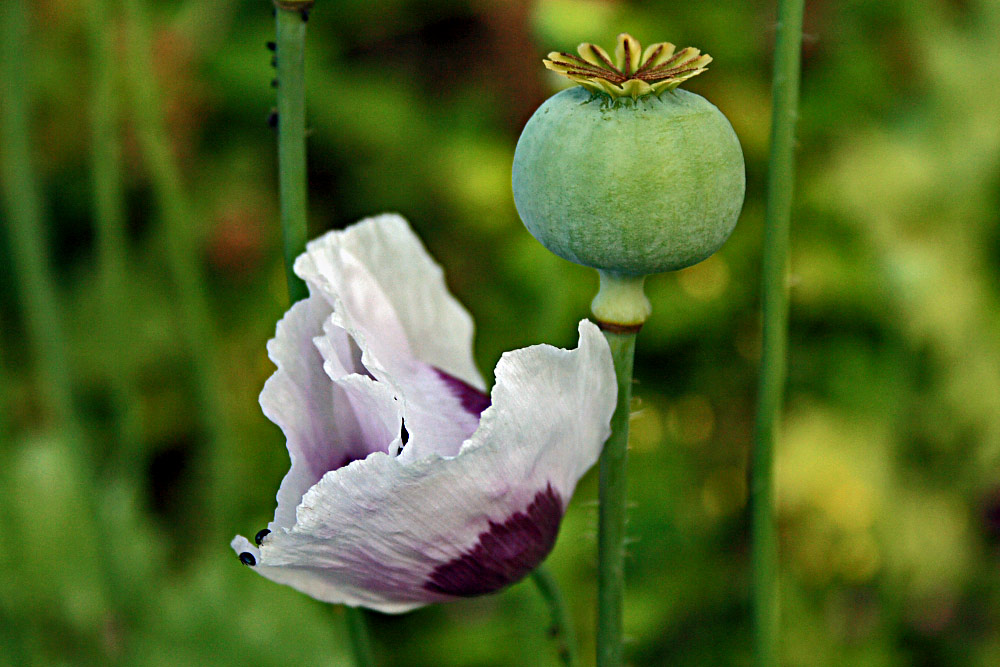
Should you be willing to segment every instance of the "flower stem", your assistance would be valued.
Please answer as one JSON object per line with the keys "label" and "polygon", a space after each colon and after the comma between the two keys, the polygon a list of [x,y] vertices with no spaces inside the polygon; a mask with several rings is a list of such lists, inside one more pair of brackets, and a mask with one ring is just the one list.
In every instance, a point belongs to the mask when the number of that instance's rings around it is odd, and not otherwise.
{"label": "flower stem", "polygon": [[575,633],[562,595],[557,582],[553,575],[544,566],[540,566],[532,572],[532,579],[538,589],[541,596],[549,608],[551,618],[550,635],[556,642],[560,662],[567,667],[575,667],[577,663],[577,654]]}
{"label": "flower stem", "polygon": [[345,621],[347,626],[348,636],[355,665],[359,667],[369,667],[375,664],[365,613],[360,609],[345,606]]}
{"label": "flower stem", "polygon": [[144,0],[126,0],[127,81],[130,88],[136,135],[149,172],[150,181],[161,219],[167,269],[175,285],[182,334],[191,357],[202,428],[209,444],[206,460],[201,463],[201,469],[206,470],[207,510],[204,515],[205,527],[211,537],[204,541],[209,545],[220,535],[230,513],[233,477],[228,474],[235,458],[235,440],[223,397],[228,394],[223,388],[221,368],[216,359],[217,335],[210,313],[207,288],[199,264],[201,254],[193,232],[195,219],[184,190],[180,169],[174,156],[162,113],[151,53],[151,42]]}
{"label": "flower stem", "polygon": [[600,459],[599,474],[598,575],[597,666],[602,667],[621,667],[623,660],[624,542],[626,518],[626,465],[634,353],[637,330],[616,332],[607,329],[607,323],[600,322],[612,353],[618,388],[617,404],[611,420],[612,433],[605,445]]}
{"label": "flower stem", "polygon": [[5,0],[0,11],[0,24],[4,28],[0,37],[0,79],[3,86],[3,111],[0,116],[0,179],[6,212],[6,231],[28,339],[38,367],[38,390],[44,410],[55,425],[74,440],[81,433],[73,402],[71,380],[55,281],[46,258],[46,232],[43,221],[42,200],[32,166],[30,143],[28,73],[32,60],[27,50],[29,23],[27,3],[23,0]]}
{"label": "flower stem", "polygon": [[305,123],[304,48],[307,23],[302,12],[309,7],[288,9],[284,3],[276,3],[276,33],[278,136],[278,157],[281,224],[283,232],[283,247],[288,291],[292,304],[308,295],[304,282],[295,275],[293,269],[295,259],[304,251],[307,239],[307,176]]}
{"label": "flower stem", "polygon": [[[305,250],[307,238],[307,177],[305,119],[305,41],[308,12],[313,4],[311,0],[275,0],[276,36],[275,43],[278,122],[278,151],[279,191],[284,260],[290,302],[294,303],[308,296],[306,285],[293,271],[295,259]],[[366,619],[363,610],[345,607],[346,622],[355,664],[364,667],[374,664]]]}
{"label": "flower stem", "polygon": [[750,478],[752,599],[754,664],[758,667],[774,667],[779,664],[778,543],[774,501],[773,456],[777,425],[781,409],[786,373],[788,301],[787,276],[790,219],[794,181],[794,146],[798,99],[803,10],[803,0],[779,0],[773,88],[773,108],[762,277],[762,356]]}

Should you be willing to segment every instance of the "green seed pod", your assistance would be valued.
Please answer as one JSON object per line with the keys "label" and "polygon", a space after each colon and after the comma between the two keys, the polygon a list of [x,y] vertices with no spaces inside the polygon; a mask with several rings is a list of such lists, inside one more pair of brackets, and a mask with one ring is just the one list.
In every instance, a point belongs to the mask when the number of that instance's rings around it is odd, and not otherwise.
{"label": "green seed pod", "polygon": [[638,276],[683,268],[707,258],[723,244],[734,228],[744,199],[745,173],[741,146],[728,120],[714,105],[696,94],[675,88],[684,80],[702,72],[711,58],[690,47],[677,52],[671,43],[650,45],[640,57],[639,43],[626,34],[619,35],[616,66],[602,48],[589,44],[580,45],[580,57],[552,52],[545,65],[582,85],[551,96],[530,118],[518,142],[513,163],[513,191],[517,209],[528,230],[552,252],[568,260],[612,273]]}

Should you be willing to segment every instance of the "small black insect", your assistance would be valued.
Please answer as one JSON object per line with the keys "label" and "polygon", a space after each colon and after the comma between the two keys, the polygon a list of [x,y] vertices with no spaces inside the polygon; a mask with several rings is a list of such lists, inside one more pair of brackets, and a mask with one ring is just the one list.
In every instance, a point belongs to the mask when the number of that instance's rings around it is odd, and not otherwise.
{"label": "small black insect", "polygon": [[264,538],[272,531],[266,528],[262,529],[255,535],[254,540],[257,546],[261,546]]}
{"label": "small black insect", "polygon": [[278,114],[276,110],[272,109],[269,113],[267,119],[267,124],[271,129],[276,129],[278,125]]}
{"label": "small black insect", "polygon": [[273,56],[271,59],[270,63],[272,68],[276,68],[277,66],[277,56]]}
{"label": "small black insect", "polygon": [[239,559],[243,564],[248,566],[252,566],[256,565],[256,560],[252,553],[247,552],[243,552],[239,554]]}
{"label": "small black insect", "polygon": [[302,9],[300,13],[301,13],[302,21],[304,22],[308,22],[309,18],[309,9]]}
{"label": "small black insect", "polygon": [[271,80],[271,84],[270,84],[272,88],[276,88],[280,85],[277,78]]}
{"label": "small black insect", "polygon": [[266,44],[267,49],[273,52],[275,52],[277,48],[276,42],[272,41],[267,41]]}

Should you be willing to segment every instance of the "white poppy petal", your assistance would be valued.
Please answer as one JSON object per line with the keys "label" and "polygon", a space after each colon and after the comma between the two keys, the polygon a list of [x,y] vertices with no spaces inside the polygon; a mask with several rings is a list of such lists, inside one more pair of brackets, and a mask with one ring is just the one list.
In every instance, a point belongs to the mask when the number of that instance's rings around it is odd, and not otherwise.
{"label": "white poppy petal", "polygon": [[266,537],[259,551],[243,538],[234,539],[232,548],[253,558],[258,573],[325,601],[370,607],[385,612],[400,612],[435,601],[492,592],[523,577],[546,557],[554,544],[561,515],[580,477],[597,459],[608,433],[617,391],[609,347],[595,325],[581,321],[579,348],[569,351],[541,345],[506,353],[497,366],[492,406],[483,411],[480,427],[454,457],[427,457],[411,462],[378,453],[327,474],[304,496],[293,528],[280,528]]}
{"label": "white poppy petal", "polygon": [[328,377],[343,393],[342,399],[350,407],[351,419],[356,426],[354,432],[356,441],[350,449],[351,460],[362,458],[374,451],[388,451],[394,455],[399,447],[387,446],[399,437],[402,418],[401,407],[393,395],[392,388],[373,379],[360,364],[360,351],[344,330],[338,327],[330,317],[323,324],[323,335],[315,338],[313,342],[323,358],[323,367]]}
{"label": "white poppy petal", "polygon": [[368,345],[374,357],[383,364],[418,359],[480,389],[485,386],[472,358],[473,323],[470,315],[448,291],[441,268],[431,257],[403,218],[394,214],[385,214],[363,220],[345,230],[330,232],[308,244],[306,253],[295,262],[295,272],[308,283],[322,289],[334,303],[339,302],[338,313],[342,326],[351,333],[362,347]]}
{"label": "white poppy petal", "polygon": [[276,335],[267,345],[269,357],[278,369],[267,381],[260,395],[260,401],[264,414],[284,431],[291,460],[291,469],[284,479],[278,493],[278,506],[274,522],[285,527],[294,525],[295,509],[303,495],[329,468],[323,469],[329,459],[344,455],[343,446],[350,439],[334,437],[342,432],[341,420],[337,420],[332,403],[332,386],[322,367],[322,360],[311,339],[322,331],[322,323],[332,311],[322,299],[307,299],[294,305],[278,324]]}
{"label": "white poppy petal", "polygon": [[332,322],[347,331],[361,349],[363,363],[375,378],[394,387],[413,438],[402,454],[408,459],[433,454],[453,456],[477,427],[481,410],[470,409],[466,398],[485,386],[472,360],[472,322],[469,315],[447,290],[442,272],[404,220],[399,215],[383,215],[361,221],[345,230],[331,232],[310,243],[295,265],[296,272],[310,285],[311,291],[324,294],[334,310]]}
{"label": "white poppy petal", "polygon": [[[392,404],[391,390],[362,375],[352,375],[347,371],[362,370],[342,368],[343,378],[335,384],[324,370],[324,359],[313,339],[325,333],[323,323],[328,320],[332,310],[324,299],[312,296],[293,306],[277,326],[276,336],[268,344],[268,354],[278,369],[267,381],[259,399],[264,414],[281,428],[286,438],[292,464],[277,493],[278,506],[273,524],[290,528],[295,522],[295,511],[304,493],[330,471],[375,451],[388,451],[398,434],[399,418]],[[343,340],[334,341],[335,331],[324,337],[329,351],[338,347],[343,355],[347,349]]]}

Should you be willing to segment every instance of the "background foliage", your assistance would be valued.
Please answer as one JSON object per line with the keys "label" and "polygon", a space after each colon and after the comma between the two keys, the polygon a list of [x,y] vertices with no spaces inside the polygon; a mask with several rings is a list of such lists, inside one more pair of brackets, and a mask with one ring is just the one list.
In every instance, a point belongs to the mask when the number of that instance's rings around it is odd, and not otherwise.
{"label": "background foliage", "polygon": [[[233,533],[251,534],[269,519],[287,458],[279,431],[261,415],[255,397],[272,369],[263,350],[286,299],[276,207],[274,137],[265,120],[274,101],[266,40],[273,38],[270,4],[261,0],[195,0],[149,3],[152,30],[137,43],[152,59],[138,77],[157,83],[180,187],[167,198],[142,126],[156,102],[118,81],[127,217],[123,290],[110,310],[98,260],[87,109],[96,90],[87,23],[93,0],[32,1],[29,52],[20,55],[32,100],[30,161],[39,179],[81,433],[60,429],[48,408],[12,245],[9,196],[0,253],[0,664],[344,664],[345,644],[338,612],[242,569],[227,545]],[[793,225],[790,387],[778,465],[786,665],[1000,665],[1000,171],[1000,4],[990,0],[816,0],[807,3],[797,202]],[[546,253],[520,226],[509,191],[510,165],[519,129],[542,100],[561,84],[541,68],[540,57],[585,40],[610,45],[618,32],[699,47],[716,57],[710,72],[685,85],[712,100],[731,120],[747,153],[748,199],[734,236],[718,255],[690,269],[648,281],[654,314],[639,338],[631,460],[631,532],[626,621],[631,661],[643,665],[748,664],[745,477],[758,352],[758,281],[774,11],[770,2],[407,0],[318,2],[309,25],[308,61],[312,235],[387,209],[409,217],[478,323],[477,360],[489,372],[502,351],[542,341],[570,346],[596,286],[596,276]],[[555,663],[542,605],[528,583],[495,596],[428,608],[400,617],[371,615],[379,657],[383,665],[541,665]],[[565,587],[586,651],[592,654],[595,485],[591,475],[581,484],[549,564]],[[210,314],[210,336],[185,338],[184,289],[170,257],[179,235],[190,242],[190,269]],[[126,38],[136,26],[116,12],[106,24],[122,63],[136,63]],[[197,359],[215,369],[209,414]],[[185,204],[182,228],[169,224],[171,196]]]}

